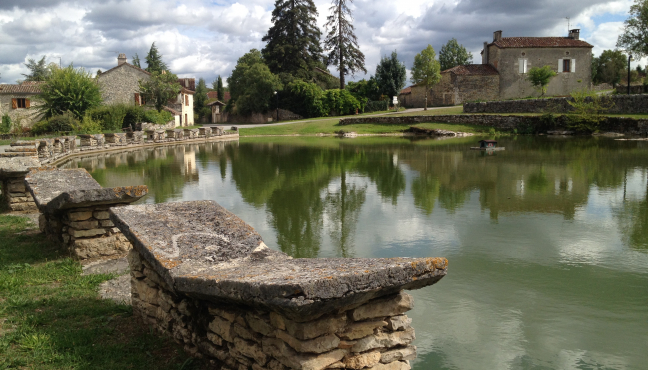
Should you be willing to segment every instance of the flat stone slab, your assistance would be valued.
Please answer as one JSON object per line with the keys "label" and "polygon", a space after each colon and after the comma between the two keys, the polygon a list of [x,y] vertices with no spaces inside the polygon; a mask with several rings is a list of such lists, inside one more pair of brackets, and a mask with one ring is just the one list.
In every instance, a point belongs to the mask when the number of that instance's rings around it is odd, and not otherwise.
{"label": "flat stone slab", "polygon": [[310,320],[323,314],[377,297],[398,292],[402,289],[415,289],[436,283],[447,273],[447,260],[443,258],[413,258],[355,259],[341,258],[295,259],[281,252],[268,248],[254,229],[239,218],[213,201],[186,202],[118,207],[110,210],[113,222],[172,289],[197,298],[258,306],[279,312],[295,320]]}
{"label": "flat stone slab", "polygon": [[58,210],[72,208],[102,205],[110,205],[130,203],[135,201],[147,194],[148,189],[145,185],[128,187],[104,188],[84,169],[68,169],[49,168],[32,170],[25,178],[26,184],[32,195],[36,204],[42,213],[52,213]]}
{"label": "flat stone slab", "polygon": [[27,174],[31,169],[40,167],[41,165],[40,161],[34,157],[16,157],[14,158],[0,158],[0,178],[17,177],[23,176]]}
{"label": "flat stone slab", "polygon": [[82,275],[103,274],[114,274],[121,275],[130,273],[128,262],[126,256],[121,258],[109,259],[104,260],[96,261],[86,264],[82,268]]}

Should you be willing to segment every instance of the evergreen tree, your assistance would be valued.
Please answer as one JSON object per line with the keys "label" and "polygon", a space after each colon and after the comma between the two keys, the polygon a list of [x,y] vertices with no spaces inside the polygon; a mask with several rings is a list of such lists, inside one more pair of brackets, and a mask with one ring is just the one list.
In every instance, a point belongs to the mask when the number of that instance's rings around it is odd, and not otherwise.
{"label": "evergreen tree", "polygon": [[459,44],[455,38],[453,38],[441,47],[439,54],[439,59],[441,71],[447,70],[456,66],[470,64],[472,63],[472,53],[468,52],[464,46]]}
{"label": "evergreen tree", "polygon": [[357,38],[354,33],[354,27],[351,21],[353,18],[347,3],[353,3],[353,0],[332,0],[331,13],[327,18],[326,28],[331,28],[324,42],[326,48],[329,52],[327,59],[327,63],[336,65],[340,74],[340,89],[345,89],[345,75],[350,73],[353,75],[359,71],[367,72],[364,63],[365,59],[364,55],[359,49]]}
{"label": "evergreen tree", "polygon": [[146,71],[153,73],[154,72],[162,73],[162,71],[168,70],[168,66],[162,61],[162,56],[155,45],[154,41],[145,59],[147,64]]}
{"label": "evergreen tree", "polygon": [[312,68],[323,66],[322,59],[322,49],[320,45],[320,39],[321,33],[316,23],[317,10],[312,0],[276,0],[272,16],[273,25],[263,39],[267,44],[262,51],[262,55],[271,72],[276,74],[287,73],[299,78],[309,78],[313,75]]}
{"label": "evergreen tree", "polygon": [[440,71],[440,63],[436,59],[435,51],[431,45],[428,45],[426,49],[422,50],[421,53],[417,54],[414,59],[414,63],[412,69],[412,83],[425,86],[425,103],[424,110],[427,110],[427,104],[428,92],[431,86],[439,82],[441,78]]}
{"label": "evergreen tree", "polygon": [[205,80],[203,78],[199,78],[199,80],[194,96],[194,113],[200,117],[204,116],[205,113],[204,108],[206,108],[206,104],[208,100],[207,92],[207,88]]}
{"label": "evergreen tree", "polygon": [[401,89],[404,87],[406,79],[406,68],[404,64],[398,60],[397,52],[393,51],[390,57],[383,57],[377,67],[375,77],[381,93],[381,94],[389,96],[390,101],[392,96],[397,96]]}
{"label": "evergreen tree", "polygon": [[225,102],[224,97],[224,93],[223,82],[221,77],[219,74],[217,81],[216,92],[217,90],[217,97],[221,102]]}
{"label": "evergreen tree", "polygon": [[132,64],[137,67],[140,68],[141,68],[140,60],[138,55],[139,54],[135,53],[135,56],[132,57]]}
{"label": "evergreen tree", "polygon": [[28,63],[25,63],[25,66],[30,70],[30,74],[21,74],[26,77],[25,81],[46,81],[51,73],[45,60],[47,58],[44,56],[37,62],[33,59],[28,59]]}

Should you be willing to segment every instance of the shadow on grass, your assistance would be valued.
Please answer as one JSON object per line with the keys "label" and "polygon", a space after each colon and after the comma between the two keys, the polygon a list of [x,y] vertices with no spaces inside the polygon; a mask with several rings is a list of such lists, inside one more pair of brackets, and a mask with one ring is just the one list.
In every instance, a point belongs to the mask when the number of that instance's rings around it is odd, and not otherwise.
{"label": "shadow on grass", "polygon": [[97,297],[98,285],[113,277],[109,275],[81,276],[81,265],[72,259],[61,257],[56,246],[40,234],[18,235],[26,229],[27,219],[0,215],[0,368],[61,369],[198,369],[205,368],[202,363],[188,359],[181,347],[167,338],[159,336],[135,319],[130,306],[117,304]]}

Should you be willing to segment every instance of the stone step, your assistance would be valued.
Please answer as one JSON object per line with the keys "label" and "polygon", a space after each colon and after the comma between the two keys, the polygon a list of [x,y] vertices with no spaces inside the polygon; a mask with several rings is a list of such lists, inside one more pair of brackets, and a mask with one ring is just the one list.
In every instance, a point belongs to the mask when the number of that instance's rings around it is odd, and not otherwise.
{"label": "stone step", "polygon": [[5,149],[5,153],[16,153],[20,152],[29,153],[37,153],[37,148],[35,147],[25,147],[22,146],[18,147],[13,147],[7,148]]}
{"label": "stone step", "polygon": [[17,146],[35,146],[36,142],[32,141],[18,141],[10,143],[10,146],[14,147]]}
{"label": "stone step", "polygon": [[26,157],[37,156],[37,153],[33,152],[6,152],[4,153],[0,153],[0,158],[9,158],[22,157]]}

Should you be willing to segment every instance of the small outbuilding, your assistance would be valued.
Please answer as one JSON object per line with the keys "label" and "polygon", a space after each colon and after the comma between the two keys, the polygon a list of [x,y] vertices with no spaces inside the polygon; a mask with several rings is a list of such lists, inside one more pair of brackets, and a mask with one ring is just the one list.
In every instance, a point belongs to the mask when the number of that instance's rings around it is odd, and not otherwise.
{"label": "small outbuilding", "polygon": [[493,140],[481,140],[479,141],[480,145],[480,148],[496,148],[497,146],[497,141]]}

